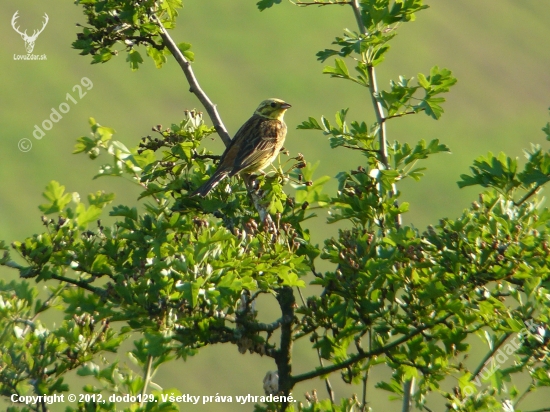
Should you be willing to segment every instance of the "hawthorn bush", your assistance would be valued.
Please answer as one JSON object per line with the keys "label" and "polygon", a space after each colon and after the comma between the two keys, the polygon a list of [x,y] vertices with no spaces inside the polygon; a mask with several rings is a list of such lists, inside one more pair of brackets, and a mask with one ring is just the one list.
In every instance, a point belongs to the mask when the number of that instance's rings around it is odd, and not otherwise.
{"label": "hawthorn bush", "polygon": [[[75,381],[70,389],[90,395],[67,407],[65,411],[114,411],[118,405],[108,395],[136,397],[124,411],[179,411],[178,392],[153,385],[154,372],[165,362],[180,362],[210,344],[233,344],[242,353],[271,357],[274,365],[264,381],[265,397],[247,407],[256,411],[370,411],[367,382],[374,368],[389,368],[392,378],[375,385],[400,401],[402,410],[433,410],[432,402],[454,411],[520,411],[535,390],[550,385],[549,340],[549,212],[538,193],[550,179],[550,153],[535,145],[530,149],[522,169],[515,158],[490,154],[475,160],[469,174],[462,175],[459,187],[478,185],[484,188],[478,199],[456,219],[442,219],[422,231],[401,221],[409,206],[400,200],[399,184],[404,178],[420,179],[425,169],[417,163],[449,148],[437,140],[412,145],[388,141],[387,123],[408,115],[423,114],[438,120],[443,113],[444,94],[457,82],[450,70],[434,66],[429,73],[398,77],[386,90],[380,89],[375,76],[400,25],[414,20],[415,14],[426,8],[422,0],[369,0],[296,2],[297,6],[347,6],[357,27],[335,38],[332,46],[316,54],[320,61],[332,61],[322,72],[355,83],[372,102],[375,123],[347,119],[348,108],[340,110],[333,120],[313,115],[299,126],[325,136],[331,148],[361,151],[365,162],[339,173],[336,193],[322,191],[329,177],[314,174],[318,165],[295,153],[265,175],[223,181],[207,198],[188,196],[215,171],[217,156],[203,148],[204,139],[217,133],[227,146],[230,138],[215,107],[199,85],[191,67],[194,56],[189,43],[176,44],[166,30],[174,26],[181,0],[78,0],[87,20],[72,46],[101,64],[124,52],[133,70],[143,63],[143,49],[159,68],[173,55],[208,116],[194,109],[168,128],[154,127],[155,136],[146,136],[131,150],[114,139],[114,131],[90,119],[91,135],[79,138],[74,151],[94,159],[103,153],[111,162],[100,167],[98,176],[126,176],[143,188],[135,204],[109,207],[112,224],[101,223],[102,211],[114,201],[114,195],[101,192],[88,195],[86,202],[55,181],[46,186],[42,233],[8,245],[2,241],[0,264],[19,270],[21,282],[0,282],[0,393],[6,398],[62,394],[69,392],[65,376],[70,370],[96,380],[80,389]],[[318,210],[329,211],[325,224],[345,221],[347,228],[316,246],[302,223]],[[305,338],[323,365],[298,375],[293,373],[292,344]],[[136,337],[130,356],[143,372],[139,374],[118,362],[106,362],[104,353],[117,353],[127,337]],[[306,402],[296,402],[295,384],[317,378],[326,380],[327,395],[306,394]],[[280,311],[272,323],[259,322],[255,302],[263,294],[275,301]],[[466,362],[475,334],[487,342],[486,354],[477,366]],[[356,397],[337,397],[329,381],[335,371],[346,384],[355,385]],[[65,319],[57,326],[47,329],[40,319],[49,310],[62,310]],[[9,411],[48,411],[48,398],[29,405],[14,403]],[[39,300],[35,283],[49,281],[48,298]],[[320,293],[305,295],[306,278],[319,287]],[[257,5],[262,11],[282,1],[260,0]],[[335,270],[317,271],[320,260],[330,262]],[[14,262],[9,251],[15,251],[25,263]],[[550,123],[543,130],[550,141]]]}

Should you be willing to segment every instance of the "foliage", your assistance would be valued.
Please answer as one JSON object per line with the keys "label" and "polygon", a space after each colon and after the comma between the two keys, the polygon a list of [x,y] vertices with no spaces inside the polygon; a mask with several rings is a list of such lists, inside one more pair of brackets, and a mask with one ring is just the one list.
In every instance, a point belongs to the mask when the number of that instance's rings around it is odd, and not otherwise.
{"label": "foliage", "polygon": [[[5,242],[0,264],[19,270],[22,282],[0,283],[1,334],[0,391],[3,396],[66,394],[65,374],[73,369],[96,382],[83,387],[88,396],[66,411],[115,410],[115,402],[100,402],[105,393],[134,396],[128,411],[178,411],[177,390],[160,388],[152,382],[155,371],[164,363],[196,355],[205,345],[234,344],[238,350],[274,359],[275,383],[266,378],[266,395],[290,396],[297,383],[339,372],[342,379],[363,393],[348,399],[319,399],[317,393],[306,395],[307,405],[284,400],[255,405],[255,411],[369,411],[366,383],[373,368],[389,368],[392,377],[375,385],[396,399],[403,399],[403,410],[410,410],[409,397],[418,408],[430,409],[428,394],[440,393],[449,411],[513,411],[535,389],[550,385],[548,347],[549,246],[550,211],[542,206],[538,193],[550,178],[550,153],[534,145],[521,171],[515,158],[490,155],[476,159],[469,175],[462,175],[459,187],[479,185],[486,189],[457,219],[444,218],[423,232],[400,221],[409,204],[399,201],[398,183],[408,177],[419,180],[425,170],[416,163],[450,149],[438,140],[410,144],[388,141],[387,124],[392,120],[422,112],[437,120],[443,113],[444,94],[457,82],[450,70],[436,67],[414,79],[401,76],[382,91],[375,82],[375,67],[381,65],[400,24],[413,21],[416,13],[428,7],[420,0],[366,0],[345,2],[297,2],[297,6],[349,4],[359,31],[347,31],[317,56],[321,61],[338,56],[322,73],[356,83],[371,101],[376,121],[346,120],[348,109],[339,110],[333,124],[324,116],[305,120],[298,128],[321,131],[333,148],[361,151],[365,163],[339,173],[337,193],[322,192],[328,176],[314,177],[318,164],[311,164],[301,155],[279,158],[279,164],[265,175],[226,180],[206,198],[188,196],[214,172],[217,157],[202,147],[204,139],[219,130],[210,105],[205,107],[215,127],[209,127],[198,110],[185,112],[184,119],[168,127],[154,126],[156,137],[144,136],[138,147],[130,149],[114,139],[115,131],[90,119],[91,135],[79,138],[74,151],[96,159],[105,154],[109,159],[96,176],[126,177],[141,187],[140,204],[112,206],[108,225],[99,218],[115,196],[101,192],[88,195],[86,203],[57,182],[51,182],[43,193],[47,202],[40,207],[45,232],[11,244],[25,263],[14,262]],[[158,68],[174,53],[190,82],[195,80],[188,64],[194,57],[187,42],[173,49],[162,27],[173,29],[181,2],[176,0],[147,1],[78,0],[89,22],[72,45],[97,63],[109,61],[122,47],[133,71],[144,61],[138,50],[143,45]],[[342,222],[344,228],[320,246],[313,244],[302,222],[314,217],[317,209],[328,210],[327,224]],[[307,338],[325,365],[299,374],[292,374],[292,343]],[[105,352],[119,353],[121,342],[129,336],[139,336],[129,357],[143,371],[140,376],[118,361],[106,361]],[[273,297],[280,310],[280,317],[268,325],[259,321],[254,301],[262,294]],[[476,335],[488,346],[487,354],[477,367],[466,361]],[[65,319],[59,325],[48,329],[39,319],[48,310],[60,310]],[[39,301],[30,280],[49,284],[48,298]],[[323,292],[302,297],[308,275]],[[513,380],[528,376],[531,383],[521,394]],[[282,2],[261,0],[257,5],[261,11]],[[317,271],[319,259],[330,263],[334,270]],[[44,401],[21,410],[47,411]],[[492,359],[507,358],[495,369],[487,369]],[[296,189],[291,197],[286,184]],[[445,380],[455,386],[448,392]]]}

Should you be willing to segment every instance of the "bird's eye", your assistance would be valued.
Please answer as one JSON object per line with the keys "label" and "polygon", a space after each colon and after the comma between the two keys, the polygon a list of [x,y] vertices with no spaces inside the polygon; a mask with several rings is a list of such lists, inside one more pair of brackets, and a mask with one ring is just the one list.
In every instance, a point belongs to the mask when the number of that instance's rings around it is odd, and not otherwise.
{"label": "bird's eye", "polygon": [[276,103],[274,102],[273,102],[269,105],[273,108],[275,108],[276,107]]}

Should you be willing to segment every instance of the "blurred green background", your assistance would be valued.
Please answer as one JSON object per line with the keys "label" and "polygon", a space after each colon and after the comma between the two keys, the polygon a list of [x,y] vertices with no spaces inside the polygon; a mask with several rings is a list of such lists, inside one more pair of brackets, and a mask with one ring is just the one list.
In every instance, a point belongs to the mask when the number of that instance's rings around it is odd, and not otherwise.
{"label": "blurred green background", "polygon": [[[90,116],[117,131],[115,138],[132,147],[158,123],[167,126],[182,119],[183,110],[202,107],[190,92],[182,73],[173,59],[160,71],[148,59],[137,72],[131,72],[123,54],[104,65],[91,65],[89,56],[82,57],[70,47],[77,31],[76,22],[85,23],[80,9],[71,2],[21,0],[0,2],[0,36],[3,40],[0,55],[0,115],[3,136],[0,152],[0,238],[9,242],[42,231],[39,212],[42,190],[50,180],[56,180],[82,196],[97,190],[113,191],[117,197],[115,203],[133,204],[139,189],[124,179],[91,179],[103,160],[92,162],[82,155],[70,155],[76,138],[89,132],[87,120]],[[402,201],[411,202],[410,212],[404,216],[405,223],[422,229],[442,217],[455,217],[477,197],[478,187],[460,191],[455,183],[476,157],[493,150],[522,158],[522,150],[532,142],[546,145],[540,128],[547,122],[550,97],[550,2],[538,0],[461,1],[427,0],[431,8],[418,14],[416,22],[401,26],[386,61],[378,68],[379,87],[386,88],[390,79],[428,72],[433,65],[451,69],[459,82],[446,97],[445,115],[437,122],[422,114],[389,122],[389,139],[411,143],[438,138],[450,147],[453,154],[441,154],[426,162],[428,173],[421,182],[402,182]],[[345,28],[356,29],[351,9],[339,6],[298,8],[287,2],[260,13],[252,0],[185,0],[173,39],[192,43],[196,61],[193,66],[202,87],[213,100],[231,134],[250,116],[259,102],[268,97],[280,97],[293,105],[285,117],[289,128],[286,146],[293,155],[301,151],[309,162],[321,160],[317,175],[335,175],[339,170],[357,167],[364,160],[355,152],[343,149],[331,150],[322,134],[294,128],[309,116],[332,118],[338,109],[350,107],[349,120],[375,121],[365,88],[320,74],[324,65],[316,61],[315,52],[329,47],[332,40]],[[162,370],[154,380],[164,387],[176,387],[181,393],[238,395],[262,393],[262,380],[266,372],[275,368],[270,359],[238,354],[234,347],[210,347],[184,364],[181,360]],[[14,54],[25,54],[24,42],[9,24],[16,9],[19,13],[18,25],[29,32],[41,26],[44,12],[49,15],[49,24],[37,39],[34,54],[46,54],[47,61],[14,61]],[[67,92],[78,101],[40,141],[32,137],[33,127],[49,117],[51,110],[66,101]],[[317,360],[305,345],[296,348],[294,373],[315,367]],[[220,404],[191,407],[182,404],[182,410],[205,411],[231,411],[252,410],[251,405]],[[336,230],[319,219],[310,226],[318,242]],[[390,403],[382,391],[370,400],[374,410],[391,405],[397,411],[398,403]],[[74,88],[86,76],[95,86],[80,99]],[[324,398],[324,384],[311,382],[296,387],[297,397],[316,386]],[[27,153],[18,150],[19,140],[29,138],[33,148]],[[0,269],[1,278],[14,279],[16,273]],[[221,153],[220,139],[213,139],[208,145]],[[546,406],[542,398],[525,407]],[[336,393],[344,395],[357,390],[347,388]],[[371,379],[373,383],[386,375],[380,372]]]}

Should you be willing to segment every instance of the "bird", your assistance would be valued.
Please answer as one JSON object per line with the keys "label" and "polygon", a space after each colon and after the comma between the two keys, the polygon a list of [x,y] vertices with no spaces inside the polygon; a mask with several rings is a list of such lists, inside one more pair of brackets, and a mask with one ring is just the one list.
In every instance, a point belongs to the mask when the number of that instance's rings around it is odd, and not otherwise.
{"label": "bird", "polygon": [[274,161],[282,148],[286,137],[287,127],[283,119],[285,112],[291,105],[280,99],[270,98],[261,102],[252,116],[239,129],[221,156],[218,168],[208,181],[194,191],[191,195],[204,197],[224,179],[242,173],[248,174],[262,170]]}

